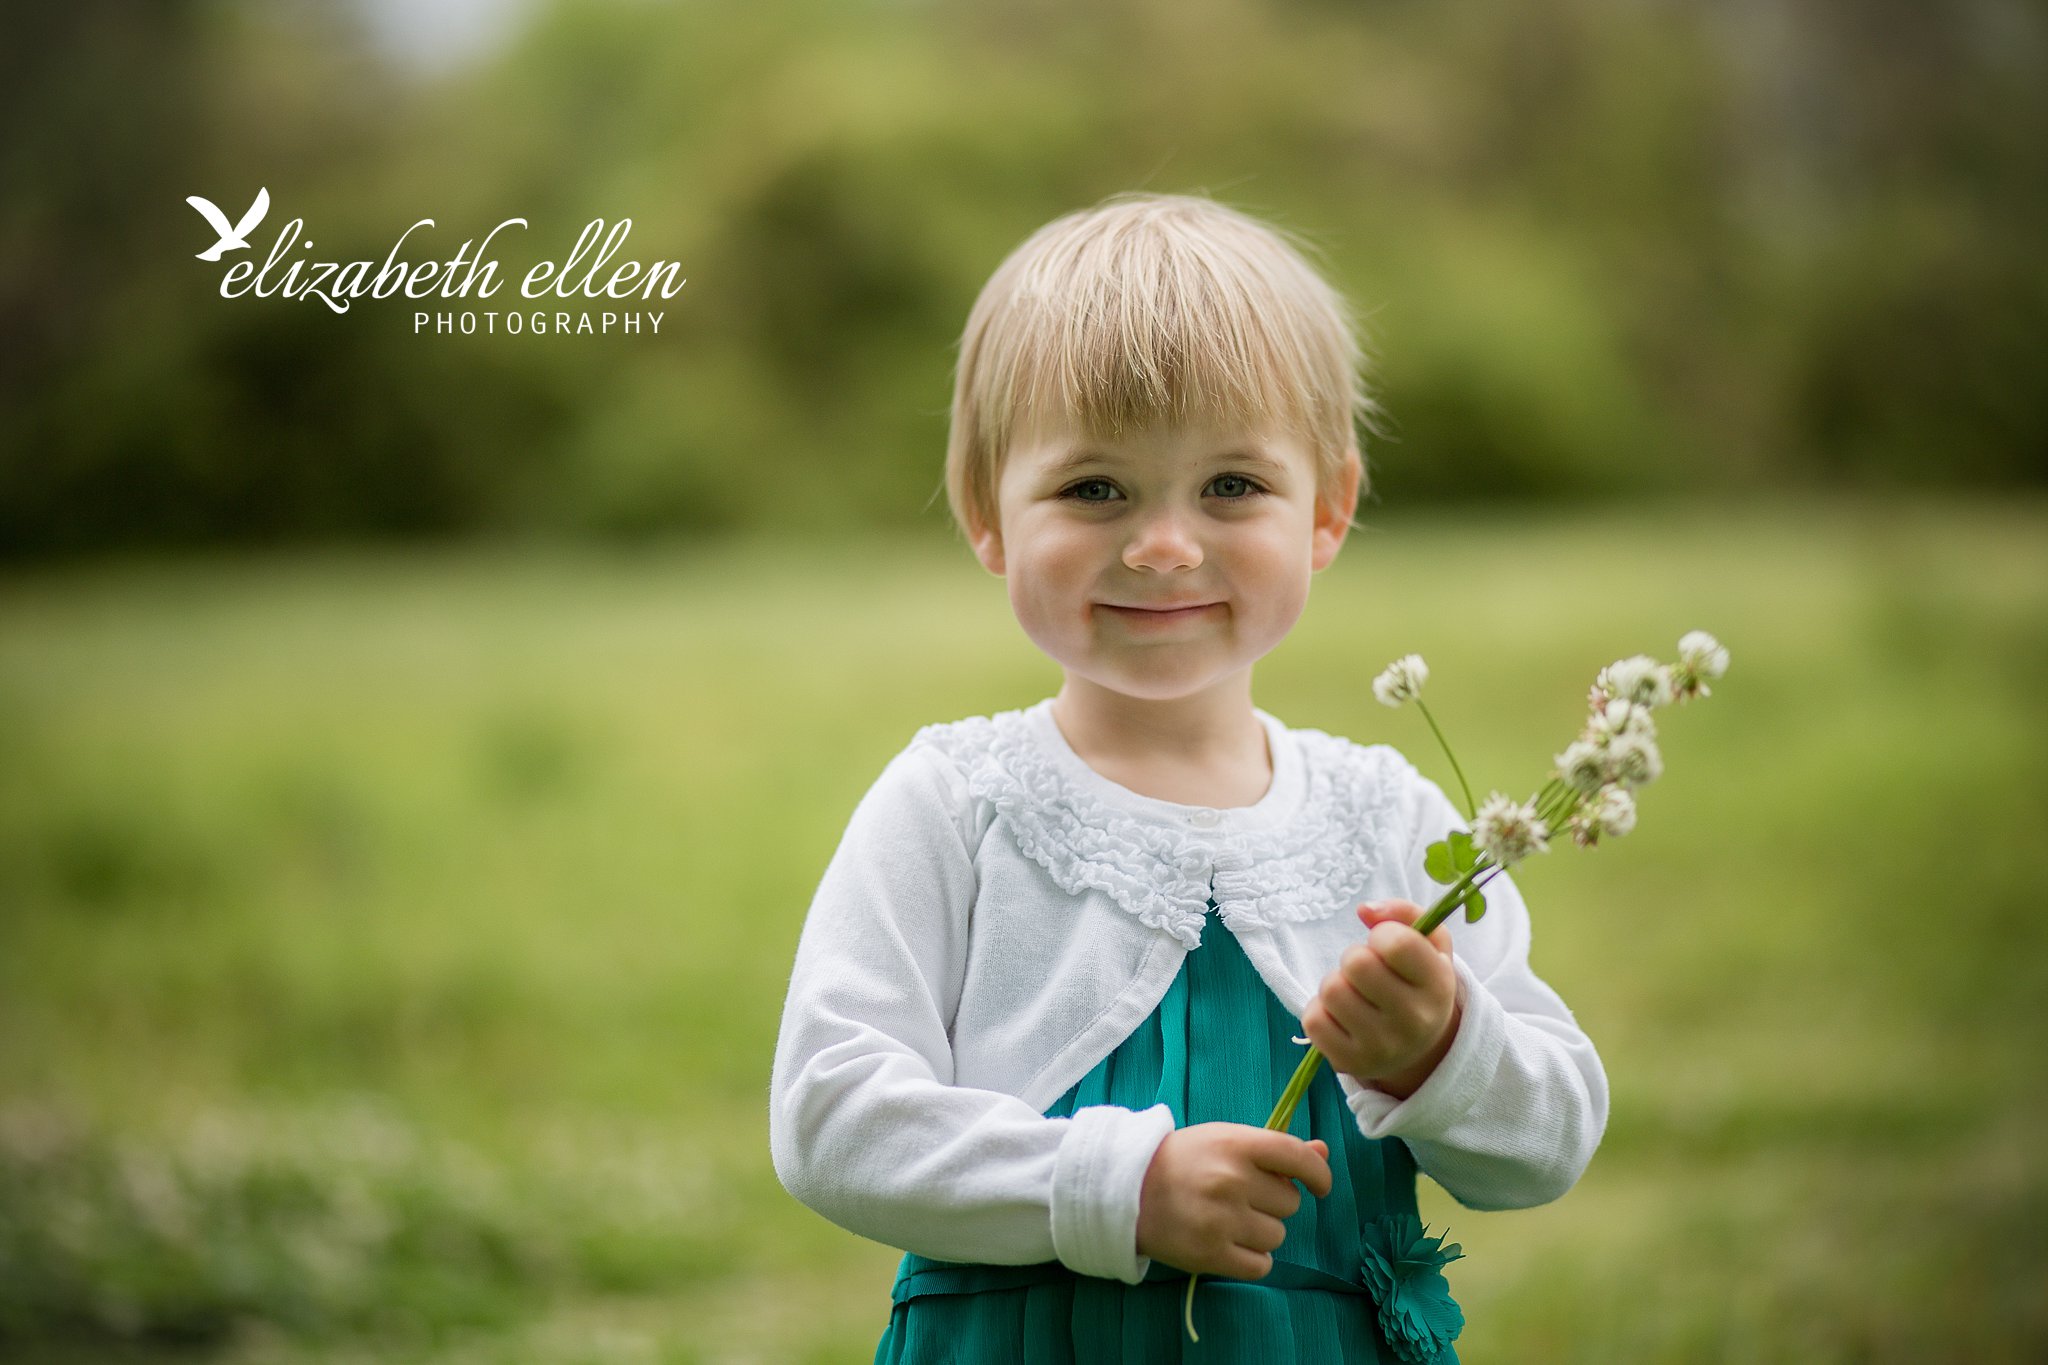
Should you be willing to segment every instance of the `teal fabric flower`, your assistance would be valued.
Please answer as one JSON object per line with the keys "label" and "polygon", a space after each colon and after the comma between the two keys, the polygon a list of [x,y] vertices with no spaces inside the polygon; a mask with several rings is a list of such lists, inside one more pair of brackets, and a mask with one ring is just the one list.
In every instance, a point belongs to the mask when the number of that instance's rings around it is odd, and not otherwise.
{"label": "teal fabric flower", "polygon": [[1445,1247],[1442,1235],[1431,1237],[1416,1216],[1403,1214],[1377,1217],[1365,1227],[1362,1275],[1376,1305],[1381,1332],[1396,1358],[1411,1365],[1449,1365],[1457,1359],[1449,1347],[1464,1327],[1463,1313],[1451,1296],[1441,1268],[1464,1254],[1456,1243]]}

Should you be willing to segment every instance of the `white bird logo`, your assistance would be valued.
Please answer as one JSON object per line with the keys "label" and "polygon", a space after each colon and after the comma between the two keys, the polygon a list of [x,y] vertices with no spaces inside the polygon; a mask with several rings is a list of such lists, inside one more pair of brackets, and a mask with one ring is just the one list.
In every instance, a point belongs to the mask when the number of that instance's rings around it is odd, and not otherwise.
{"label": "white bird logo", "polygon": [[259,188],[256,198],[240,221],[232,226],[218,207],[204,197],[188,196],[186,200],[210,224],[219,239],[206,250],[197,254],[197,259],[211,262],[219,260],[224,252],[249,247],[246,237],[263,219],[269,207],[267,188]]}

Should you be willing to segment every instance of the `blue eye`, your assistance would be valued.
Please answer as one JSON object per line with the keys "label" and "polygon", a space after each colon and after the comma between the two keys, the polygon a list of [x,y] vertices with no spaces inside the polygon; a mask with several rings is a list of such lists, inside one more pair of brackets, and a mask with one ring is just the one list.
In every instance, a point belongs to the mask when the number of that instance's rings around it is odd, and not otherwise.
{"label": "blue eye", "polygon": [[1225,474],[1213,481],[1212,486],[1220,489],[1225,485],[1241,485],[1243,492],[1221,492],[1221,496],[1231,500],[1239,500],[1256,494],[1263,491],[1260,486],[1244,476],[1235,474]]}
{"label": "blue eye", "polygon": [[1062,492],[1062,497],[1070,497],[1083,502],[1102,502],[1108,500],[1107,496],[1101,497],[1087,496],[1083,490],[1100,489],[1113,493],[1113,486],[1106,480],[1098,478],[1089,478],[1071,485]]}

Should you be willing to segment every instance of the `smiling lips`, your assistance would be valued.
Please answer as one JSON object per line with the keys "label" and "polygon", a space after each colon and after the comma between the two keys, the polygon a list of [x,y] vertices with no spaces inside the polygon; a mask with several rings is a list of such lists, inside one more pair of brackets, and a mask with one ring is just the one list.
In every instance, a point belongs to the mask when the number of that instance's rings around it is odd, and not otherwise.
{"label": "smiling lips", "polygon": [[1131,624],[1143,626],[1160,625],[1196,618],[1208,610],[1221,604],[1217,602],[1205,602],[1167,607],[1129,607],[1110,604],[1101,604],[1119,619]]}

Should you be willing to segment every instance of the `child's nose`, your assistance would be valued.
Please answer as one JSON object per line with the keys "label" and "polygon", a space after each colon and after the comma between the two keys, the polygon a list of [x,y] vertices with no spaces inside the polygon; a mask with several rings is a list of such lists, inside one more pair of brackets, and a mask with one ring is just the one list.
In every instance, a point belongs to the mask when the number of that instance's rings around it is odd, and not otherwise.
{"label": "child's nose", "polygon": [[1168,571],[1197,567],[1202,559],[1202,548],[1181,514],[1171,509],[1162,509],[1146,517],[1138,523],[1124,551],[1124,562],[1129,568]]}

